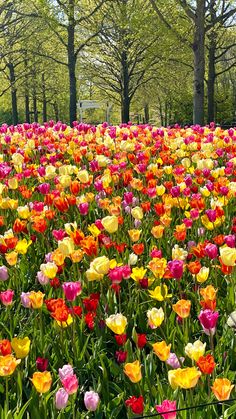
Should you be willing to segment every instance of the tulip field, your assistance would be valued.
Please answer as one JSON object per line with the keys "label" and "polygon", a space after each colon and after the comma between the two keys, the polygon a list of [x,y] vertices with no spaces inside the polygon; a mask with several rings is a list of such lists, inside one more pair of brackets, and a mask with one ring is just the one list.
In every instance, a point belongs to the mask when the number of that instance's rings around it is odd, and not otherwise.
{"label": "tulip field", "polygon": [[110,127],[106,122],[96,127],[76,122],[72,128],[63,123],[51,121],[42,125],[35,123],[0,127],[0,419],[70,419],[119,419],[145,417],[160,417],[166,419],[236,418],[236,270],[236,129],[225,130],[215,125],[165,128],[126,124]]}

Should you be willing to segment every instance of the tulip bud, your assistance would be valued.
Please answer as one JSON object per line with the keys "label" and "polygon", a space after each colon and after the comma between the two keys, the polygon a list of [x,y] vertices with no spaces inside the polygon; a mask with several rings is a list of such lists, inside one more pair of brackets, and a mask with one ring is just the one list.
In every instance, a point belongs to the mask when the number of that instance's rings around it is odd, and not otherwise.
{"label": "tulip bud", "polygon": [[97,393],[93,391],[87,391],[89,392],[85,392],[84,398],[84,402],[86,409],[90,411],[94,411],[97,409],[100,399],[98,393]]}
{"label": "tulip bud", "polygon": [[60,410],[65,408],[67,405],[69,395],[68,394],[64,388],[60,388],[56,393],[55,398],[55,403],[56,409]]}

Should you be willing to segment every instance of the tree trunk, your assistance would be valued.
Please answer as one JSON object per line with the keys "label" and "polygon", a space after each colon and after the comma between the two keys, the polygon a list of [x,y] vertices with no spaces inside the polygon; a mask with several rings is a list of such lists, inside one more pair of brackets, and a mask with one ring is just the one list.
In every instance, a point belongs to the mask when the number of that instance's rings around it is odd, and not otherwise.
{"label": "tree trunk", "polygon": [[77,87],[75,69],[76,71],[76,64],[75,43],[75,7],[74,0],[69,0],[69,12],[68,19],[69,17],[68,30],[68,42],[67,46],[68,60],[69,84],[70,93],[69,116],[71,127],[73,122],[77,119]]}
{"label": "tree trunk", "polygon": [[36,91],[34,87],[33,92],[33,110],[34,118],[34,122],[38,122],[38,115],[37,104],[37,100]]}
{"label": "tree trunk", "polygon": [[194,58],[194,84],[193,115],[193,123],[195,124],[204,125],[204,84],[205,62],[205,0],[197,0],[196,15],[195,19],[194,38],[193,46]]}
{"label": "tree trunk", "polygon": [[9,71],[10,80],[11,88],[11,94],[12,112],[12,119],[13,125],[17,125],[18,123],[18,118],[17,99],[17,90],[15,86],[16,79],[15,78],[15,70],[14,65],[13,63],[9,63],[7,64]]}
{"label": "tree trunk", "polygon": [[149,105],[147,104],[145,104],[144,109],[144,113],[145,123],[148,123],[149,121]]}
{"label": "tree trunk", "polygon": [[[215,121],[215,89],[216,71],[215,67],[216,61],[217,36],[217,35],[213,27],[208,36],[209,42],[208,65],[208,79],[207,86],[208,106],[208,123]],[[214,26],[216,21],[217,17],[215,8],[216,4],[215,0],[211,0],[210,5],[210,11],[211,21]]]}
{"label": "tree trunk", "polygon": [[46,74],[42,73],[42,91],[43,107],[43,122],[46,122],[47,120],[47,105],[46,92],[45,75]]}
{"label": "tree trunk", "polygon": [[[25,121],[28,123],[30,123],[30,101],[29,97],[28,80],[27,73],[28,61],[26,57],[24,61],[25,75]],[[27,53],[24,54],[27,55]]]}
{"label": "tree trunk", "polygon": [[57,102],[54,102],[53,105],[55,116],[56,123],[59,119],[59,111]]}
{"label": "tree trunk", "polygon": [[214,110],[215,104],[215,81],[216,77],[215,66],[215,59],[216,43],[214,39],[213,38],[210,42],[208,60],[208,79],[207,86],[208,106],[208,123],[213,122],[215,119],[215,108]]}
{"label": "tree trunk", "polygon": [[130,107],[129,86],[129,75],[128,68],[127,51],[123,50],[121,59],[122,75],[122,90],[121,97],[122,105],[121,103],[122,109],[122,122],[127,123],[129,122],[130,118]]}
{"label": "tree trunk", "polygon": [[25,96],[25,119],[27,123],[30,123],[30,104],[29,97],[26,91]]}

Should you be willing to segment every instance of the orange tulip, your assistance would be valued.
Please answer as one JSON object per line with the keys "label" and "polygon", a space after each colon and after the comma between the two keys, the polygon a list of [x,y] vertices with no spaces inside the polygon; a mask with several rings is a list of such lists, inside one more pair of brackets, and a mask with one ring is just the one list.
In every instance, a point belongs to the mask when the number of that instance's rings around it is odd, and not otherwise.
{"label": "orange tulip", "polygon": [[136,383],[140,381],[142,379],[141,368],[140,362],[137,360],[132,363],[126,363],[124,367],[124,372],[131,382]]}
{"label": "orange tulip", "polygon": [[182,299],[183,300],[179,300],[176,304],[172,305],[173,310],[176,312],[179,317],[183,318],[187,318],[189,315],[190,314],[191,302],[190,300],[186,300]]}
{"label": "orange tulip", "polygon": [[8,376],[13,374],[17,366],[21,361],[22,360],[18,360],[12,355],[11,354],[4,356],[0,356],[0,376]]}
{"label": "orange tulip", "polygon": [[234,386],[235,385],[231,385],[231,381],[225,378],[217,378],[219,379],[215,379],[215,380],[212,387],[211,388],[216,398],[220,401],[227,400],[230,398],[230,394]]}

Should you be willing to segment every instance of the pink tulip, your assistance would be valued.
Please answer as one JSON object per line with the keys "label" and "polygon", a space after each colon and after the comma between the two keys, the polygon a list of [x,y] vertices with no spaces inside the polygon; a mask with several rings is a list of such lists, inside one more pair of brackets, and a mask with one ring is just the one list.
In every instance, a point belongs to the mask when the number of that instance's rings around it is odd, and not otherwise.
{"label": "pink tulip", "polygon": [[215,312],[209,309],[207,309],[201,311],[199,316],[198,317],[199,320],[204,331],[207,335],[213,335],[215,334],[216,326],[218,320],[219,314],[217,311]]}
{"label": "pink tulip", "polygon": [[168,268],[169,268],[171,273],[175,279],[180,279],[182,277],[183,273],[183,268],[184,264],[182,260],[179,260],[175,259],[175,260],[168,262]]}
{"label": "pink tulip", "polygon": [[79,211],[81,215],[87,215],[89,210],[89,204],[86,202],[82,203],[81,202],[78,206]]}
{"label": "pink tulip", "polygon": [[8,289],[8,290],[0,292],[0,301],[1,301],[3,305],[8,306],[12,304],[13,299],[14,295],[14,291]]}
{"label": "pink tulip", "polygon": [[[176,401],[164,400],[161,405],[156,405],[155,407],[158,413],[160,413],[162,418],[165,419],[175,419],[177,414],[178,413],[174,411],[176,408]],[[163,413],[169,411],[171,413]]]}
{"label": "pink tulip", "polygon": [[66,282],[62,284],[62,288],[66,298],[69,301],[74,301],[78,295],[82,292],[81,282],[79,281],[75,282]]}
{"label": "pink tulip", "polygon": [[211,259],[213,259],[217,258],[218,254],[218,249],[216,245],[211,243],[210,243],[206,245],[205,250],[206,255]]}
{"label": "pink tulip", "polygon": [[63,380],[61,380],[63,386],[69,395],[76,393],[78,389],[78,380],[75,374],[71,375],[66,376]]}

